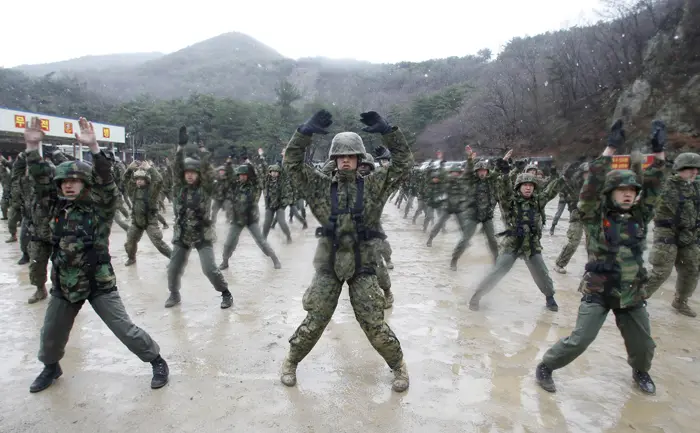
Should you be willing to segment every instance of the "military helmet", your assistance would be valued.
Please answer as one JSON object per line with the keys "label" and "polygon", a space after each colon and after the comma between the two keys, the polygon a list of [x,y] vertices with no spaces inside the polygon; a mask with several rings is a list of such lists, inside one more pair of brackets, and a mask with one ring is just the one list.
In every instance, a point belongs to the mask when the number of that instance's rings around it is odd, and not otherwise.
{"label": "military helmet", "polygon": [[529,163],[531,164],[527,164],[523,171],[523,172],[527,173],[529,170],[533,170],[537,171],[539,169],[537,164],[533,163]]}
{"label": "military helmet", "polygon": [[374,164],[375,160],[373,156],[371,154],[367,153],[366,152],[363,156],[361,163],[371,165],[373,170],[375,168]]}
{"label": "military helmet", "polygon": [[184,159],[184,171],[194,171],[198,173],[200,172],[200,161],[197,160],[189,157]]}
{"label": "military helmet", "polygon": [[462,172],[463,170],[460,164],[456,163],[454,164],[452,164],[447,171],[451,173],[456,172]]}
{"label": "military helmet", "polygon": [[150,175],[147,170],[139,169],[134,172],[133,178],[136,179],[142,178],[150,182]]}
{"label": "military helmet", "polygon": [[485,160],[480,160],[474,164],[474,172],[478,171],[479,170],[489,170],[489,166],[487,161]]}
{"label": "military helmet", "polygon": [[642,187],[638,181],[636,173],[631,170],[612,170],[606,174],[603,190],[604,193],[608,193],[617,188],[624,187],[634,187],[639,191]]}
{"label": "military helmet", "polygon": [[92,185],[92,166],[86,162],[78,160],[73,161],[67,161],[60,164],[56,167],[56,171],[54,176],[54,180],[59,187],[63,179],[80,179],[87,185]]}
{"label": "military helmet", "polygon": [[689,152],[685,152],[677,156],[674,161],[673,168],[675,171],[679,171],[683,169],[690,168],[696,168],[700,169],[700,155],[696,153]]}
{"label": "military helmet", "polygon": [[584,162],[579,166],[579,170],[584,173],[588,172],[590,168],[590,164],[588,162]]}
{"label": "military helmet", "polygon": [[517,191],[522,184],[528,183],[532,183],[537,189],[538,184],[538,180],[536,176],[532,174],[525,172],[518,174],[514,187]]}
{"label": "military helmet", "polygon": [[329,152],[329,160],[339,156],[350,155],[357,155],[359,159],[367,153],[361,137],[357,134],[353,132],[342,132],[337,134],[336,134],[332,140]]}
{"label": "military helmet", "polygon": [[239,165],[236,169],[235,174],[238,175],[246,175],[250,174],[249,171],[249,166],[246,164],[242,164],[244,165]]}
{"label": "military helmet", "polygon": [[273,164],[268,167],[268,172],[281,172],[281,167],[277,164]]}
{"label": "military helmet", "polygon": [[217,167],[216,170],[217,172],[221,171],[225,171],[226,169],[226,167],[222,165],[222,166]]}

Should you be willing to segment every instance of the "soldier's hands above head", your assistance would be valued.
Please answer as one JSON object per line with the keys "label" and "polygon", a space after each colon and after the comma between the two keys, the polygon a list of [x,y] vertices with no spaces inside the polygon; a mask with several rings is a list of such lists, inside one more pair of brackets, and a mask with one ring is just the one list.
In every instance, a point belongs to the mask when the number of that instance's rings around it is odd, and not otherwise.
{"label": "soldier's hands above head", "polygon": [[40,144],[44,137],[44,133],[41,129],[41,120],[37,117],[32,117],[24,132],[24,137],[26,145],[28,150],[37,150]]}
{"label": "soldier's hands above head", "polygon": [[652,123],[651,141],[652,151],[654,153],[659,153],[664,151],[667,137],[666,126],[664,122],[660,120],[654,120]]}
{"label": "soldier's hands above head", "polygon": [[361,129],[362,131],[370,133],[378,133],[385,134],[391,132],[392,128],[385,119],[382,118],[378,113],[374,111],[369,111],[371,112],[361,113],[361,117],[360,121],[367,126]]}
{"label": "soldier's hands above head", "polygon": [[526,158],[520,158],[522,159],[518,159],[515,163],[516,168],[517,168],[520,170],[524,169],[527,165],[528,161]]}
{"label": "soldier's hands above head", "polygon": [[179,146],[183,146],[187,144],[189,140],[189,136],[188,135],[186,126],[181,126],[179,130],[178,141]]}
{"label": "soldier's hands above head", "polygon": [[612,148],[617,149],[625,142],[626,135],[623,126],[623,122],[620,118],[612,126],[608,138],[607,146]]}
{"label": "soldier's hands above head", "polygon": [[298,131],[302,134],[309,136],[316,134],[328,134],[327,128],[333,123],[331,113],[324,109],[322,109],[313,115],[301,125],[298,127]]}
{"label": "soldier's hands above head", "polygon": [[96,137],[94,130],[93,124],[83,117],[81,117],[78,122],[79,124],[80,133],[75,133],[75,137],[79,143],[87,146],[93,151],[99,149]]}
{"label": "soldier's hands above head", "polygon": [[496,169],[503,173],[503,174],[507,174],[510,170],[510,166],[508,162],[506,160],[502,158],[498,158],[497,160],[496,158],[495,165]]}

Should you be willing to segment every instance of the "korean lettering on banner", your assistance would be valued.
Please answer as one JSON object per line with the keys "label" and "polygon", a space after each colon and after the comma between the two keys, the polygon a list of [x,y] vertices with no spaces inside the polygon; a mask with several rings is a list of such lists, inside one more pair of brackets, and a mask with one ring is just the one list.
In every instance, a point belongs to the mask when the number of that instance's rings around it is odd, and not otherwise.
{"label": "korean lettering on banner", "polygon": [[110,138],[110,128],[106,127],[104,127],[103,126],[102,131],[103,138]]}
{"label": "korean lettering on banner", "polygon": [[50,129],[50,124],[49,119],[45,119],[41,118],[40,120],[40,124],[41,130],[48,132]]}
{"label": "korean lettering on banner", "polygon": [[629,156],[625,155],[619,155],[613,157],[612,165],[612,169],[616,170],[621,169],[628,169],[630,165],[630,163]]}
{"label": "korean lettering on banner", "polygon": [[73,126],[72,122],[64,122],[64,133],[69,134],[73,134]]}
{"label": "korean lettering on banner", "polygon": [[20,129],[26,128],[26,118],[24,115],[20,115],[16,114],[15,116],[14,114],[14,123],[16,128],[22,128]]}

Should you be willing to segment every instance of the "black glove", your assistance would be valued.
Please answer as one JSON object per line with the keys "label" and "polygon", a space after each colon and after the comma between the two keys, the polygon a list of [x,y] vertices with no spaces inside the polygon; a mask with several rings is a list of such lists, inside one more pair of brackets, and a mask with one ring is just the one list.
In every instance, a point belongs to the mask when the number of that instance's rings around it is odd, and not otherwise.
{"label": "black glove", "polygon": [[187,133],[187,129],[186,126],[181,126],[179,130],[179,134],[178,143],[181,147],[187,144],[189,140],[189,137]]}
{"label": "black glove", "polygon": [[520,170],[524,169],[527,166],[528,160],[524,158],[520,158],[522,159],[518,159],[515,163],[516,168],[517,168]]}
{"label": "black glove", "polygon": [[322,109],[309,118],[307,121],[298,127],[298,132],[305,135],[310,136],[314,134],[328,134],[327,128],[332,124],[332,117],[331,113],[324,109]]}
{"label": "black glove", "polygon": [[378,113],[374,111],[369,111],[371,112],[361,113],[361,122],[367,126],[361,130],[368,133],[378,133],[385,134],[391,132],[392,128]]}
{"label": "black glove", "polygon": [[619,118],[612,126],[608,137],[608,141],[607,146],[617,149],[624,143],[626,137],[625,132],[623,128],[623,121]]}
{"label": "black glove", "polygon": [[374,153],[376,157],[380,157],[381,156],[385,153],[386,149],[385,147],[381,146],[377,146],[375,149]]}
{"label": "black glove", "polygon": [[558,173],[556,166],[552,166],[550,170],[551,176],[557,177]]}
{"label": "black glove", "polygon": [[666,136],[667,138],[666,126],[664,122],[660,120],[653,120],[652,123],[652,130],[651,137],[652,153],[658,153],[663,152],[666,144]]}
{"label": "black glove", "polygon": [[502,158],[498,158],[495,163],[495,168],[504,174],[508,174],[510,170],[510,166],[507,161]]}

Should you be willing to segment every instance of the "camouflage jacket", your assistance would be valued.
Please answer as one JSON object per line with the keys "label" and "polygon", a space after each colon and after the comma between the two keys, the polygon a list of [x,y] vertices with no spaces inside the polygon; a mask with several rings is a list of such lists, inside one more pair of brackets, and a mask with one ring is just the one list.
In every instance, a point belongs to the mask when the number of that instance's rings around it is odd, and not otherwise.
{"label": "camouflage jacket", "polygon": [[[75,303],[83,301],[96,292],[107,292],[116,290],[116,277],[110,262],[109,239],[119,193],[113,178],[111,166],[112,162],[103,151],[93,156],[93,183],[80,198],[70,201],[58,199],[58,190],[53,181],[54,169],[47,161],[42,161],[38,151],[31,151],[26,154],[30,175],[34,178],[37,201],[42,207],[42,212],[50,216],[49,230],[50,234],[49,239],[53,246],[51,279],[55,290],[60,289],[61,293],[68,301]],[[56,160],[61,160],[65,157],[55,155]]]}
{"label": "camouflage jacket", "polygon": [[468,203],[468,186],[469,182],[465,172],[458,175],[453,175],[452,173],[448,173],[445,177],[444,185],[445,199],[445,211],[451,214],[458,214],[466,211]]}
{"label": "camouflage jacket", "polygon": [[29,175],[32,177],[34,186],[34,196],[31,202],[31,224],[30,231],[32,240],[52,244],[52,237],[50,225],[54,217],[58,190],[52,181],[55,170],[54,164],[57,165],[70,160],[63,152],[55,152],[52,155],[53,164],[49,161],[42,159],[37,150],[27,154],[26,158],[26,162],[29,168]]}
{"label": "camouflage jacket", "polygon": [[215,175],[214,170],[210,163],[211,154],[203,148],[199,150],[201,154],[199,176],[198,182],[192,185],[187,184],[185,180],[184,159],[184,149],[178,147],[173,163],[173,200],[175,219],[173,230],[173,244],[189,248],[213,244],[217,238],[210,218],[210,214]]}
{"label": "camouflage jacket", "polygon": [[162,180],[162,188],[161,192],[167,196],[170,197],[173,187],[173,176],[172,172],[171,167],[167,166],[162,166],[159,170]]}
{"label": "camouflage jacket", "polygon": [[276,210],[285,208],[293,203],[293,196],[291,182],[288,175],[284,169],[275,179],[268,174],[265,178],[264,181],[265,203],[266,209]]}
{"label": "camouflage jacket", "polygon": [[565,202],[570,214],[569,218],[569,222],[576,222],[580,221],[580,215],[578,209],[579,194],[583,185],[584,179],[582,174],[578,173],[571,178],[562,178],[560,196],[560,202]]}
{"label": "camouflage jacket", "polygon": [[467,192],[468,196],[467,209],[468,209],[467,218],[482,223],[493,219],[495,206],[498,204],[497,183],[499,176],[497,172],[490,170],[488,175],[482,180],[474,170],[474,162],[473,158],[467,158],[467,166],[465,174],[467,181]]}
{"label": "camouflage jacket", "polygon": [[133,176],[135,172],[138,168],[130,165],[127,169],[124,175],[124,185],[132,206],[131,216],[132,222],[137,228],[144,229],[150,224],[158,221],[160,195],[162,190],[162,178],[158,169],[151,167],[147,170],[150,180],[144,187],[138,187]]}
{"label": "camouflage jacket", "polygon": [[27,165],[26,156],[23,151],[18,156],[13,167],[13,184],[11,200],[11,206],[16,209],[21,209],[23,217],[31,218],[32,208],[34,197],[34,179],[29,175]]}
{"label": "camouflage jacket", "polygon": [[542,253],[541,239],[543,222],[544,223],[543,210],[547,203],[557,196],[559,192],[560,180],[550,183],[546,189],[538,192],[539,186],[530,198],[523,197],[520,192],[515,190],[513,175],[502,175],[498,177],[497,193],[503,214],[503,218],[506,230],[500,234],[505,236],[502,242],[501,252],[529,257]]}
{"label": "camouflage jacket", "polygon": [[[445,174],[443,169],[435,169],[433,170],[429,170],[426,176],[426,182],[425,187],[424,200],[427,206],[436,209],[442,208],[445,203],[446,198],[445,183]],[[433,181],[433,176],[435,172],[439,173],[438,182]]]}
{"label": "camouflage jacket", "polygon": [[[340,172],[332,176],[328,176],[311,166],[304,164],[304,155],[307,147],[311,144],[312,138],[296,131],[285,150],[284,167],[292,178],[294,186],[305,193],[306,200],[312,213],[323,226],[314,258],[314,266],[317,271],[332,274],[341,281],[346,281],[352,278],[357,270],[368,269],[374,270],[379,259],[377,250],[372,242],[375,233],[379,233],[382,210],[391,193],[409,170],[413,163],[413,157],[402,132],[396,127],[389,133],[382,136],[383,145],[389,149],[392,155],[392,164],[385,170],[377,170],[362,179],[357,172]],[[350,213],[338,214],[336,224],[331,223],[333,189],[337,191],[337,201],[339,210],[352,210],[361,204],[362,225],[363,232],[359,233]],[[357,203],[359,184],[363,189],[362,203]],[[333,238],[337,240],[337,249],[333,255]],[[355,263],[355,251],[359,252],[360,263]]]}
{"label": "camouflage jacket", "polygon": [[3,194],[8,197],[10,196],[12,177],[11,173],[13,163],[7,160],[3,157],[0,157],[0,184],[3,189]]}
{"label": "camouflage jacket", "polygon": [[647,296],[643,286],[646,279],[646,272],[643,266],[642,250],[645,248],[647,224],[652,220],[655,204],[663,183],[663,161],[656,161],[645,170],[641,183],[643,188],[640,201],[627,212],[620,212],[613,205],[609,196],[602,193],[606,175],[612,168],[612,157],[603,156],[590,163],[589,175],[580,192],[578,207],[588,238],[587,248],[588,262],[579,290],[585,293],[607,295],[620,300],[620,308],[624,308],[639,305]]}
{"label": "camouflage jacket", "polygon": [[700,238],[700,185],[696,182],[686,182],[678,174],[674,174],[666,180],[656,206],[654,220],[654,243],[671,243],[680,246],[687,246],[697,243]]}
{"label": "camouflage jacket", "polygon": [[124,178],[126,171],[126,167],[123,162],[119,161],[115,161],[112,167],[113,172],[113,176],[116,184],[120,192],[124,193]]}
{"label": "camouflage jacket", "polygon": [[233,214],[232,223],[242,226],[246,226],[259,222],[259,209],[258,205],[263,189],[263,171],[253,163],[248,163],[249,173],[247,181],[239,181],[237,176],[234,171],[234,167],[231,164],[227,165],[227,177],[231,179],[229,193],[227,198],[232,204],[231,209]]}
{"label": "camouflage jacket", "polygon": [[214,187],[213,200],[220,202],[222,202],[227,198],[230,182],[228,175],[224,175],[223,177],[217,176],[214,182]]}

